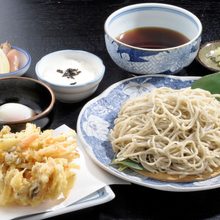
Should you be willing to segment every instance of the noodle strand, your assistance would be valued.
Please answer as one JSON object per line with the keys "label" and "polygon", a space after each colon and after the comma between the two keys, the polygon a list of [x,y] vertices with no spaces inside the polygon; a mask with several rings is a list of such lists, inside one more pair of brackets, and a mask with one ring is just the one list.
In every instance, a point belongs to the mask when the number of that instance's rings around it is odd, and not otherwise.
{"label": "noodle strand", "polygon": [[115,121],[115,125],[110,134],[113,149],[116,154],[116,160],[121,161],[126,159],[130,159],[139,163],[148,171],[154,173],[160,173],[183,175],[197,175],[212,172],[215,167],[220,167],[220,104],[217,99],[220,95],[213,95],[207,91],[200,89],[194,89],[188,88],[177,90],[169,88],[164,87],[155,89],[151,92],[139,97],[131,99],[124,103]]}

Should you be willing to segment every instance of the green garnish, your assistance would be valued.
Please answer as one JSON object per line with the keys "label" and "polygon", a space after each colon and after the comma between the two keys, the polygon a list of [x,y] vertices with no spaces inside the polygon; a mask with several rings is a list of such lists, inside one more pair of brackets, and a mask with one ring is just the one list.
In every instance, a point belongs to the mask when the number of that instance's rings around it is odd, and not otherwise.
{"label": "green garnish", "polygon": [[127,168],[129,168],[137,170],[144,170],[143,166],[138,163],[133,161],[129,159],[127,159],[120,161],[116,161],[115,158],[112,162],[112,164],[113,164],[119,165],[119,171],[122,171],[126,169]]}
{"label": "green garnish", "polygon": [[217,47],[216,49],[209,51],[206,55],[206,57],[212,59],[212,61],[214,61],[219,67],[220,65],[220,47]]}
{"label": "green garnish", "polygon": [[213,94],[220,94],[220,72],[216,72],[218,73],[211,74],[204,76],[201,78],[193,82],[191,86],[192,89],[199,88],[206,90]]}

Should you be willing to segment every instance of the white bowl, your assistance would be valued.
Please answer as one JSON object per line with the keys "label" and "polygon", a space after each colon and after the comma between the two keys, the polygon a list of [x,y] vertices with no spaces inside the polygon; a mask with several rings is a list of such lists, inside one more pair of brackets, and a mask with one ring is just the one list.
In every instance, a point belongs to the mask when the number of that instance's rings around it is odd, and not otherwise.
{"label": "white bowl", "polygon": [[[54,92],[57,99],[62,102],[71,103],[78,102],[88,97],[94,93],[98,87],[98,86],[104,75],[105,67],[101,59],[95,55],[91,53],[85,51],[77,50],[63,50],[54,52],[47,55],[40,59],[40,60],[36,65],[35,69],[38,79],[44,82],[50,86]],[[73,72],[77,69],[81,71],[78,75],[74,76],[73,75],[74,79],[68,78],[63,76],[66,70],[71,69],[76,69]],[[60,73],[61,70],[64,73]]]}
{"label": "white bowl", "polygon": [[[138,74],[155,74],[159,73],[168,74],[172,74],[177,72],[187,66],[193,61],[197,54],[199,49],[201,40],[202,26],[200,20],[192,13],[182,8],[167,4],[151,3],[144,3],[127,6],[112,13],[107,19],[105,23],[105,40],[108,53],[116,64],[124,70]],[[131,46],[121,42],[116,38],[121,34],[125,32],[140,27],[155,27],[171,29],[185,35],[189,40],[188,42],[179,46],[162,49],[150,49]]]}
{"label": "white bowl", "polygon": [[26,73],[29,68],[31,64],[31,57],[29,53],[25,50],[15,46],[12,46],[12,49],[16,49],[20,54],[21,57],[19,58],[21,59],[20,62],[20,68],[16,71],[11,72],[7,73],[0,74],[0,78],[8,77],[13,76],[21,76]]}

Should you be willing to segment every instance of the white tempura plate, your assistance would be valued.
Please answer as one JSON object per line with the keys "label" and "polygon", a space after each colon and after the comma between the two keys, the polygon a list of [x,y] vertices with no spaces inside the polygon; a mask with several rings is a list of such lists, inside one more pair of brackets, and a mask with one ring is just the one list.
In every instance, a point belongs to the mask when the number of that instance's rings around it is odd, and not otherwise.
{"label": "white tempura plate", "polygon": [[34,214],[20,217],[12,219],[13,220],[22,220],[20,219],[27,220],[36,220],[49,218],[55,216],[61,215],[67,213],[76,211],[87,208],[95,206],[111,201],[115,196],[113,192],[109,186],[106,186],[101,189],[97,191],[77,202],[73,204],[58,210],[51,212],[47,212],[38,214]]}
{"label": "white tempura plate", "polygon": [[[83,209],[105,203],[113,199],[116,196],[108,185],[120,183],[119,180],[121,179],[116,179],[114,176],[110,175],[102,170],[97,166],[93,162],[82,147],[81,143],[78,141],[78,150],[80,157],[74,161],[81,168],[73,171],[76,173],[76,179],[74,185],[66,199],[60,198],[56,200],[52,200],[46,201],[39,205],[35,207],[29,206],[21,206],[15,205],[0,207],[0,213],[1,219],[8,220],[17,219],[34,220],[43,219]],[[63,125],[53,131],[55,136],[63,132],[67,132],[71,129],[65,125]]]}
{"label": "white tempura plate", "polygon": [[127,169],[123,172],[119,171],[116,167],[110,164],[114,156],[114,154],[108,137],[110,129],[112,129],[115,117],[116,118],[121,106],[128,98],[135,97],[145,92],[150,92],[152,89],[164,86],[176,89],[187,87],[190,87],[191,83],[200,77],[185,77],[158,75],[147,75],[145,76],[139,76],[124,80],[114,84],[107,89],[100,95],[87,103],[80,112],[77,123],[77,132],[83,146],[95,163],[96,163],[105,170],[118,177],[133,183],[152,188],[167,191],[198,191],[211,189],[220,187],[220,176],[203,181],[180,183],[166,182],[155,180],[139,174],[131,170]]}

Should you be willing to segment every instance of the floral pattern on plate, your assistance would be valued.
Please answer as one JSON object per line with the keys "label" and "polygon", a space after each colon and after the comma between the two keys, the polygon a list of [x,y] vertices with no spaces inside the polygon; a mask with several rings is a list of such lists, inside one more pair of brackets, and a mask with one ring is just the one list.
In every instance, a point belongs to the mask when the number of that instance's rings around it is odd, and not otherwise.
{"label": "floral pattern on plate", "polygon": [[216,188],[220,186],[220,176],[205,181],[182,183],[164,182],[152,179],[138,174],[133,171],[128,169],[122,172],[118,171],[117,168],[110,163],[114,157],[114,153],[108,136],[110,131],[114,125],[114,121],[119,111],[122,104],[128,99],[142,94],[146,92],[150,92],[152,89],[162,87],[170,87],[174,89],[189,87],[193,81],[197,79],[197,77],[184,77],[160,75],[144,76],[135,77],[121,81],[111,86],[100,95],[86,104],[81,111],[77,123],[77,132],[80,139],[90,156],[97,164],[110,173],[118,177],[131,182],[148,187],[168,191],[196,191]]}

